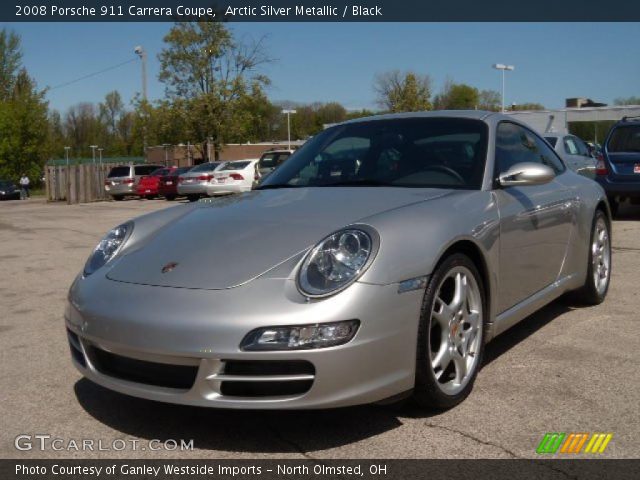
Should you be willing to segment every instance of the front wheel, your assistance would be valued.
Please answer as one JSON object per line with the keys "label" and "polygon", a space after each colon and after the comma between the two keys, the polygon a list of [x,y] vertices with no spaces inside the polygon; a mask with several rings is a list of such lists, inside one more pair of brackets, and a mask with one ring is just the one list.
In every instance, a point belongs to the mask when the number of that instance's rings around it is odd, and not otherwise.
{"label": "front wheel", "polygon": [[593,222],[591,231],[588,263],[587,276],[584,286],[576,292],[575,299],[582,303],[589,305],[596,305],[603,302],[607,294],[609,286],[611,273],[611,245],[609,229],[609,222],[605,214],[602,210],[597,210]]}
{"label": "front wheel", "polygon": [[458,253],[450,256],[440,263],[432,275],[424,297],[418,333],[418,337],[414,399],[422,407],[451,408],[464,400],[470,393],[481,363],[484,349],[483,329],[486,312],[486,303],[483,282],[475,265],[467,255]]}

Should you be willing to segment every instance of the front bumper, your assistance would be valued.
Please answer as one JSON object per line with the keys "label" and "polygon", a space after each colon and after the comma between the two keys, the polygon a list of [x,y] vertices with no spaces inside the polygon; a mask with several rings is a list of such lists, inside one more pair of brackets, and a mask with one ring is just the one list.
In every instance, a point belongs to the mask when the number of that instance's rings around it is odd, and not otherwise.
{"label": "front bumper", "polygon": [[[423,292],[416,291],[397,294],[397,284],[382,286],[357,283],[331,298],[308,302],[298,293],[293,280],[262,278],[240,287],[215,291],[143,286],[88,277],[77,281],[72,288],[65,316],[68,330],[77,336],[76,346],[71,339],[74,366],[87,378],[107,388],[133,396],[171,403],[212,407],[258,409],[296,409],[329,408],[376,402],[405,392],[414,387],[415,343]],[[354,319],[360,319],[360,327],[354,338],[345,345],[315,350],[244,352],[239,349],[240,342],[248,332],[258,327],[317,323]],[[156,368],[182,366],[191,367],[193,382],[178,388],[151,384],[112,374],[97,366],[91,348],[129,359],[135,359],[156,364]],[[248,395],[224,388],[224,381],[270,382],[275,394]],[[274,361],[311,365],[311,369],[264,377],[260,366]],[[226,378],[227,365],[244,361],[254,364],[252,377]],[[291,382],[310,381],[305,391],[286,390]]]}

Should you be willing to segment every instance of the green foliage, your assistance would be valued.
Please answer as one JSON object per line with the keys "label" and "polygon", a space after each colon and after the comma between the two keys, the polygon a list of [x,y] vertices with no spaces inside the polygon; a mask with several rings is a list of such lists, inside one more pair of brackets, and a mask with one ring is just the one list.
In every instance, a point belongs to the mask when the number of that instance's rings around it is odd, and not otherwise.
{"label": "green foliage", "polygon": [[25,69],[21,67],[20,38],[4,29],[0,31],[0,95],[2,99],[0,103],[0,178],[16,179],[25,172],[35,182],[41,175],[44,162],[48,153],[49,124],[48,119],[48,105],[44,98],[45,91],[39,91]]}
{"label": "green foliage", "polygon": [[525,103],[512,105],[511,108],[514,110],[524,111],[525,110],[544,110],[545,108],[543,104],[533,102],[531,103]]}
{"label": "green foliage", "polygon": [[638,96],[629,96],[631,97],[621,98],[616,98],[614,101],[614,105],[620,106],[631,105],[640,105],[640,97]]}
{"label": "green foliage", "polygon": [[570,133],[579,137],[584,140],[598,143],[602,143],[611,126],[617,122],[613,121],[598,121],[596,122],[569,122],[568,126]]}
{"label": "green foliage", "polygon": [[474,87],[464,84],[456,84],[449,80],[445,84],[443,92],[438,95],[435,102],[436,108],[453,110],[474,109],[479,108],[480,100],[480,92]]}

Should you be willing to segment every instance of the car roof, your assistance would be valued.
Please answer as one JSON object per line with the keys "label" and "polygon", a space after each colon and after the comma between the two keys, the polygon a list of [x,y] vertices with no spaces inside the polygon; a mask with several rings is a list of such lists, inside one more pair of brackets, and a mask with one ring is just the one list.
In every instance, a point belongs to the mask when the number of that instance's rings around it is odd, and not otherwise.
{"label": "car roof", "polygon": [[463,118],[480,120],[484,120],[491,116],[498,116],[506,120],[515,120],[509,116],[494,112],[481,110],[437,110],[435,111],[409,112],[385,114],[377,115],[349,120],[339,124],[346,124],[382,120],[413,118]]}

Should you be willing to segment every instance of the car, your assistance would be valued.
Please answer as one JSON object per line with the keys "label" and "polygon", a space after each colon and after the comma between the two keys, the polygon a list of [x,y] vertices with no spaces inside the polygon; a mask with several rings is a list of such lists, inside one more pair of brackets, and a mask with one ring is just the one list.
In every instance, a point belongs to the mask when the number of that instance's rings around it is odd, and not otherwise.
{"label": "car", "polygon": [[196,201],[203,196],[207,196],[207,187],[214,178],[213,173],[215,171],[225,163],[217,161],[211,162],[203,163],[194,167],[186,173],[180,176],[178,180],[177,192],[180,195],[186,196],[188,200],[192,202]]}
{"label": "car", "polygon": [[262,154],[259,160],[259,172],[261,177],[264,178],[271,174],[275,169],[286,161],[294,152],[294,150],[288,149],[272,149]]}
{"label": "car", "polygon": [[161,177],[158,188],[158,193],[164,197],[168,201],[173,201],[178,195],[177,189],[178,181],[179,176],[186,173],[194,167],[181,167],[173,170],[168,174]]}
{"label": "car", "polygon": [[591,178],[595,178],[595,168],[596,160],[587,144],[577,136],[569,134],[553,133],[545,133],[544,137],[555,150],[569,168],[583,175]]}
{"label": "car", "polygon": [[149,175],[141,177],[137,186],[136,192],[139,197],[149,199],[153,199],[159,195],[159,186],[162,177],[169,175],[173,171],[177,169],[177,167],[163,167],[153,171]]}
{"label": "car", "polygon": [[149,175],[156,170],[164,167],[160,165],[154,165],[143,164],[139,165],[122,165],[113,167],[110,171],[105,182],[105,190],[114,200],[119,201],[123,200],[125,196],[136,196],[138,183],[142,177]]}
{"label": "car", "polygon": [[236,409],[316,409],[395,401],[410,394],[422,407],[451,408],[469,395],[482,362],[485,343],[568,291],[580,303],[597,304],[605,300],[611,275],[611,220],[606,196],[599,184],[568,169],[543,138],[524,124],[499,113],[475,111],[436,111],[384,115],[348,121],[323,130],[253,191],[157,211],[116,226],[98,244],[70,288],[65,318],[73,365],[89,380],[124,394],[171,403]]}
{"label": "car", "polygon": [[21,195],[20,190],[12,181],[6,180],[0,180],[0,200],[21,200]]}
{"label": "car", "polygon": [[251,190],[260,178],[258,168],[258,163],[259,159],[245,159],[247,160],[232,161],[226,162],[218,169],[213,174],[214,177],[206,187],[206,192],[208,196],[246,192]]}
{"label": "car", "polygon": [[607,194],[612,211],[617,214],[619,204],[627,199],[636,204],[640,204],[640,117],[626,117],[612,126],[605,139],[601,156],[598,159],[596,167],[596,180],[604,189]]}

